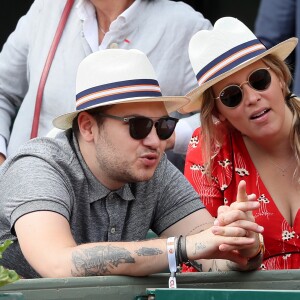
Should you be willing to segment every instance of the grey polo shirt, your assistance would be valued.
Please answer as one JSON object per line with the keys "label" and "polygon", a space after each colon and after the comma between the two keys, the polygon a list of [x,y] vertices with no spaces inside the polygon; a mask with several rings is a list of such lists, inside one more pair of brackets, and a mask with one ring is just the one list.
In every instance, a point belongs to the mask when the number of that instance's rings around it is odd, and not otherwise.
{"label": "grey polo shirt", "polygon": [[73,237],[77,244],[102,241],[128,241],[145,239],[147,233],[150,228],[159,235],[163,231],[181,219],[195,211],[204,207],[197,194],[181,173],[164,156],[150,181],[127,184],[117,191],[111,191],[102,185],[92,174],[82,157],[76,139],[71,130],[69,130],[58,135],[57,139],[45,138],[40,138],[32,140],[25,144],[14,157],[9,158],[1,169],[0,178],[0,243],[7,239],[16,241],[5,254],[1,264],[8,268],[14,269],[21,275],[27,278],[39,277],[26,262],[19,248],[18,242],[14,232],[14,224],[18,218],[28,213],[36,211],[51,211],[59,213],[69,221]]}

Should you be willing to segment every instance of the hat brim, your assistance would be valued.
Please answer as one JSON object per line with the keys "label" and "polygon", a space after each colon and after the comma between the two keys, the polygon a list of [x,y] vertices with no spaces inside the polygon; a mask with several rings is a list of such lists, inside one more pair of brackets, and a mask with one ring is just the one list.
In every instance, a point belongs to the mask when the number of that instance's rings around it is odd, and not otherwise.
{"label": "hat brim", "polygon": [[82,109],[71,113],[67,113],[57,117],[53,121],[53,125],[57,128],[64,130],[71,128],[73,121],[80,112],[87,111],[98,107],[102,107],[110,105],[122,104],[131,103],[140,103],[159,102],[163,102],[165,106],[168,113],[170,113],[179,110],[183,106],[190,102],[190,99],[185,96],[162,96],[164,97],[141,98],[131,98],[121,99],[109,102],[109,105],[107,102],[88,107],[89,108]]}
{"label": "hat brim", "polygon": [[285,60],[289,55],[295,48],[297,46],[298,40],[297,38],[291,38],[284,41],[269,49],[257,56],[253,58],[246,61],[232,69],[208,81],[196,88],[191,91],[186,95],[191,101],[186,105],[177,110],[181,113],[188,113],[196,111],[199,111],[201,103],[203,99],[203,92],[213,85],[234,73],[257,61],[266,56],[270,54],[273,54],[280,58],[280,59]]}

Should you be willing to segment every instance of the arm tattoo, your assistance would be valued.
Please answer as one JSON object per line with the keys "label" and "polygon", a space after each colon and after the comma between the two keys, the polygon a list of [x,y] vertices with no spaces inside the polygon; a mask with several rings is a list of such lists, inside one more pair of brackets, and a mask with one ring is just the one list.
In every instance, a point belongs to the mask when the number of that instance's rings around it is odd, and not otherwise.
{"label": "arm tattoo", "polygon": [[226,265],[228,269],[228,270],[235,271],[242,271],[237,267],[239,266],[235,263],[229,260],[226,261]]}
{"label": "arm tattoo", "polygon": [[135,253],[139,256],[151,256],[158,255],[163,253],[164,252],[157,248],[150,248],[142,247],[142,248],[135,251]]}
{"label": "arm tattoo", "polygon": [[216,258],[215,260],[214,258],[212,261],[212,266],[213,267],[209,268],[208,272],[214,272],[212,271],[217,272],[221,271],[223,270],[219,269],[217,262]]}
{"label": "arm tattoo", "polygon": [[195,245],[194,255],[195,253],[195,255],[201,250],[206,248],[207,247],[203,244],[199,242],[198,244],[198,241]]}
{"label": "arm tattoo", "polygon": [[87,249],[83,249],[73,252],[72,257],[72,261],[74,268],[72,268],[71,272],[73,276],[89,276],[110,274],[110,269],[118,267],[119,264],[124,263],[135,263],[134,258],[130,254],[130,252],[126,249],[109,245],[107,246],[98,246],[91,248]]}

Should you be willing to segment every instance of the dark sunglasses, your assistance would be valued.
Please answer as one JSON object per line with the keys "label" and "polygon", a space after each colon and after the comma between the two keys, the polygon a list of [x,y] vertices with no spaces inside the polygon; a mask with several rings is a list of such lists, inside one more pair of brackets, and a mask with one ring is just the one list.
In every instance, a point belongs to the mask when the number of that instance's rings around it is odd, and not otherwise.
{"label": "dark sunglasses", "polygon": [[130,136],[134,139],[138,140],[143,139],[147,137],[151,131],[154,124],[159,139],[164,140],[168,139],[173,133],[177,124],[178,120],[177,118],[168,117],[168,116],[160,118],[156,121],[155,121],[150,118],[142,116],[121,117],[102,113],[98,113],[99,116],[110,118],[122,121],[129,124],[129,128]]}
{"label": "dark sunglasses", "polygon": [[254,71],[249,75],[247,81],[243,82],[239,85],[230,85],[226,87],[220,92],[219,97],[213,99],[220,99],[223,104],[228,107],[233,108],[237,106],[242,102],[243,94],[242,86],[247,83],[255,90],[259,91],[263,91],[267,89],[270,85],[271,81],[271,75],[269,71],[270,68],[262,68]]}

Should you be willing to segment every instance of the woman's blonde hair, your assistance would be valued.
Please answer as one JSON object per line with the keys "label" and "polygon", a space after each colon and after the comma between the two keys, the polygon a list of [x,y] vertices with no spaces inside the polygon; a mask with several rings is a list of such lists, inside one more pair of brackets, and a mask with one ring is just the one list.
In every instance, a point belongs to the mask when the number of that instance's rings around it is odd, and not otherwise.
{"label": "woman's blonde hair", "polygon": [[[218,115],[213,93],[211,87],[203,93],[203,100],[200,109],[201,128],[203,151],[203,155],[208,174],[211,174],[211,160],[218,152],[223,142],[224,134],[229,133],[235,130],[228,122],[220,122],[217,117]],[[291,111],[293,116],[292,127],[290,135],[290,140],[291,146],[294,151],[297,162],[297,165],[294,176],[299,177],[300,171],[300,98],[291,95],[289,88],[292,78],[291,73],[286,63],[276,56],[271,54],[262,59],[264,63],[272,69],[272,70],[284,84],[284,88],[283,91],[287,106]],[[300,183],[300,177],[296,180]],[[216,126],[217,122],[219,126]]]}

